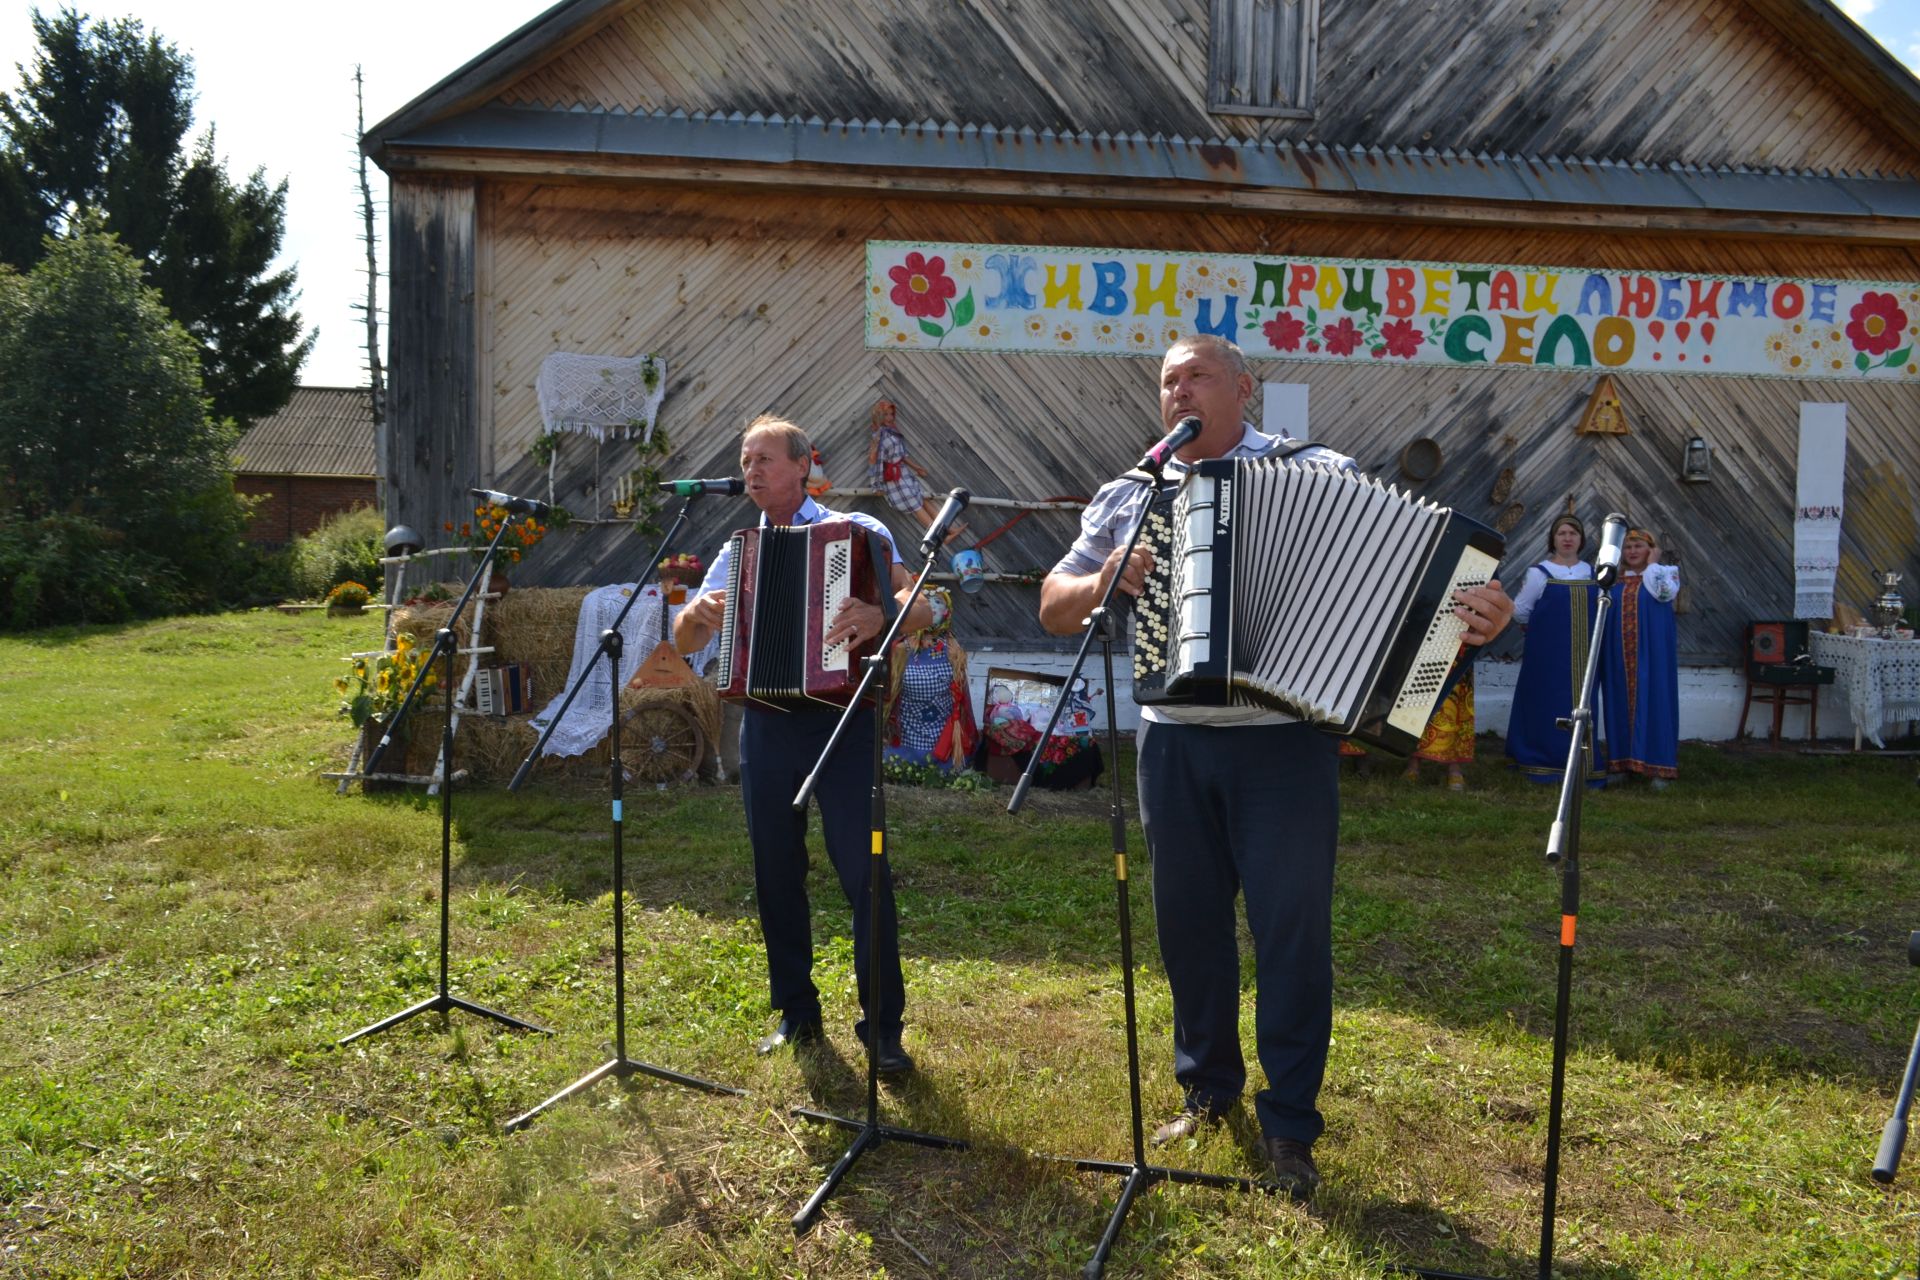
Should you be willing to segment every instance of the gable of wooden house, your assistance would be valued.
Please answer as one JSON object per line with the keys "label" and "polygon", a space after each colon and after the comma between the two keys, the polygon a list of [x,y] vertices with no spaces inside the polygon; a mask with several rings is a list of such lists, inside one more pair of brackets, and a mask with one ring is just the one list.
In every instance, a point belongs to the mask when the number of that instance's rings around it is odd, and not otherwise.
{"label": "gable of wooden house", "polygon": [[[728,474],[741,422],[768,409],[811,429],[839,486],[865,489],[868,408],[886,398],[934,485],[1028,499],[1089,494],[1159,434],[1153,394],[1163,332],[1135,358],[885,347],[869,325],[868,245],[889,240],[957,247],[956,254],[1075,247],[1287,261],[1477,264],[1582,269],[1617,277],[1920,281],[1920,85],[1827,3],[1795,0],[1379,5],[1347,0],[1136,0],[1058,4],[584,1],[557,5],[369,133],[365,146],[393,178],[393,518],[438,526],[470,483],[539,493],[537,373],[552,351],[661,356],[676,474]],[[1850,429],[1841,601],[1870,599],[1873,570],[1904,567],[1919,580],[1920,380],[1900,378],[1712,377],[1625,370],[1614,375],[1630,435],[1576,435],[1601,371],[1257,360],[1259,377],[1307,387],[1311,432],[1390,481],[1409,442],[1432,440],[1443,465],[1414,490],[1484,520],[1510,519],[1514,564],[1535,558],[1550,519],[1570,501],[1591,522],[1615,508],[1658,530],[1692,582],[1681,641],[1688,661],[1728,661],[1744,620],[1790,611],[1798,405],[1844,400]],[[608,484],[629,465],[628,446],[566,440],[554,496],[590,521],[538,547],[517,578],[561,582],[630,580],[648,543],[609,518]],[[1070,513],[1025,517],[986,548],[992,567],[1015,573],[1050,566],[1076,528]],[[1037,642],[1032,588],[997,583],[966,602],[968,638]],[[1262,8],[1292,16],[1297,29],[1266,33],[1276,58],[1224,70],[1214,33]],[[704,554],[748,509],[708,502],[686,544]],[[1296,104],[1219,110],[1248,77],[1269,76]],[[1683,484],[1680,456],[1695,436],[1714,446],[1713,480]],[[976,536],[1016,513],[975,507]],[[905,536],[918,531],[871,497],[861,500]]]}

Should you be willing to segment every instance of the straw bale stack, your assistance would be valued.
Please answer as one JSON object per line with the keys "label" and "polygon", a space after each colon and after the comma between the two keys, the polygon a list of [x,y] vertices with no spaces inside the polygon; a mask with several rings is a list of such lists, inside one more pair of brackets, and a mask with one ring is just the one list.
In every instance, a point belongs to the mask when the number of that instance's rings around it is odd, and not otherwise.
{"label": "straw bale stack", "polygon": [[489,605],[484,624],[487,641],[495,648],[485,665],[523,663],[531,669],[535,702],[541,705],[564,692],[581,606],[591,588],[583,586],[559,588],[515,588]]}
{"label": "straw bale stack", "polygon": [[[454,600],[425,601],[415,604],[404,604],[396,608],[390,616],[393,635],[407,634],[414,639],[417,649],[423,653],[430,648],[438,631],[445,626],[452,612]],[[470,605],[454,628],[457,647],[463,649],[470,646],[472,609]],[[462,584],[440,584],[451,590],[456,600]],[[464,659],[456,658],[456,671],[463,669]]]}
{"label": "straw bale stack", "polygon": [[[624,761],[635,781],[677,781],[698,765],[700,749],[717,743],[724,721],[722,704],[713,686],[699,680],[683,688],[625,688],[621,695]],[[546,706],[565,691],[580,610],[590,588],[516,588],[488,603],[483,622],[484,641],[494,652],[480,657],[482,666],[523,663],[532,674],[534,708]],[[501,719],[463,711],[455,747],[455,765],[477,783],[503,784],[511,778],[539,737],[525,714]],[[404,771],[423,777],[434,773],[445,721],[444,702],[432,700],[410,713]],[[393,613],[393,633],[410,635],[424,652],[451,615],[453,600],[404,605]],[[604,736],[593,749],[572,758],[544,757],[535,768],[535,776],[590,780],[603,778],[611,754]],[[460,648],[471,647],[471,606],[454,630]],[[468,660],[456,658],[456,682],[463,678]],[[461,584],[446,584],[457,598]]]}

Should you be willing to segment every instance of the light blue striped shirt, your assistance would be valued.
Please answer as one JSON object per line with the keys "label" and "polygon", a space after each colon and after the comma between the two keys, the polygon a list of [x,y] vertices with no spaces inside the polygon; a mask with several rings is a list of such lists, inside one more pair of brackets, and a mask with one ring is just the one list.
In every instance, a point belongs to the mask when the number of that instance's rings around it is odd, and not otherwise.
{"label": "light blue striped shirt", "polygon": [[[837,519],[845,519],[881,535],[886,539],[894,565],[903,562],[889,529],[878,518],[859,512],[841,512],[828,509],[808,496],[795,514],[792,525],[807,525]],[[701,584],[700,593],[724,589],[727,584],[731,542],[729,537],[716,555]],[[759,527],[767,528],[767,517],[763,511]],[[891,581],[890,571],[882,585]]]}

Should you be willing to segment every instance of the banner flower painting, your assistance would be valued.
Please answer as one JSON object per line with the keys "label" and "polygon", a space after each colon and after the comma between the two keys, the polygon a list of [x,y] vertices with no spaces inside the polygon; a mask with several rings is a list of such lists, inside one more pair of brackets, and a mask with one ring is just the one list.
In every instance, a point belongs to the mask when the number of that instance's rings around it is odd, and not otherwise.
{"label": "banner flower painting", "polygon": [[1204,331],[1232,339],[1252,356],[1305,361],[1570,370],[1605,369],[1685,374],[1812,379],[1920,380],[1920,285],[1794,278],[1679,275],[1661,272],[1173,253],[1146,251],[878,241],[868,243],[865,331],[868,347],[943,352],[990,351],[1093,355],[1157,355],[1177,339]]}

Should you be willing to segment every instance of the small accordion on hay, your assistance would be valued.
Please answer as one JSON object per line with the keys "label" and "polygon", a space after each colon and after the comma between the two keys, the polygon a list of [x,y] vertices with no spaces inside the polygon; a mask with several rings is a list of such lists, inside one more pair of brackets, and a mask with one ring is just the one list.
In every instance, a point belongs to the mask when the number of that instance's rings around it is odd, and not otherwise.
{"label": "small accordion on hay", "polygon": [[801,526],[771,526],[738,530],[730,538],[725,602],[719,640],[717,683],[721,697],[785,708],[817,704],[847,705],[861,680],[861,659],[875,652],[879,637],[866,638],[859,647],[825,643],[824,636],[840,603],[850,597],[879,605],[881,593],[880,567],[892,562],[872,547],[870,530],[846,519]]}
{"label": "small accordion on hay", "polygon": [[1500,535],[1468,518],[1345,469],[1273,459],[1205,460],[1149,505],[1141,540],[1155,560],[1134,620],[1134,697],[1141,705],[1263,705],[1404,756],[1413,750],[1438,704],[1466,627],[1452,613],[1455,590],[1484,584],[1493,576],[1505,544]]}

